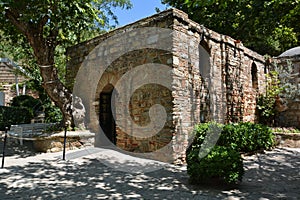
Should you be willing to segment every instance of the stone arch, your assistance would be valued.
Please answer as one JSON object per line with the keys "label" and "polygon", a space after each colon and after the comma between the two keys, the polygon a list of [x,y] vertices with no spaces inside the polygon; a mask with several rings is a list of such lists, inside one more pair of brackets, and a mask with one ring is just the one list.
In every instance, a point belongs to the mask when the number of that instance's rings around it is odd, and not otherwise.
{"label": "stone arch", "polygon": [[[124,113],[116,113],[115,117],[116,127],[115,126],[116,138],[116,146],[120,149],[133,152],[153,152],[159,150],[169,144],[173,138],[173,121],[172,113],[174,105],[172,93],[169,89],[157,84],[146,84],[134,91],[130,94],[130,84],[128,84],[127,91],[120,90],[118,93],[127,93],[131,95],[131,98],[128,106],[131,118],[136,125],[143,126],[149,122],[149,108],[156,104],[159,104],[166,108],[167,116],[167,120],[162,130],[157,134],[148,138],[143,139],[132,136],[123,131],[118,125],[118,124],[122,123],[123,118],[122,117]],[[114,90],[121,78],[128,72],[141,65],[149,63],[155,63],[167,65],[172,67],[172,54],[168,51],[157,49],[146,48],[128,52],[112,62],[105,71],[97,84],[97,88],[94,103],[95,109],[97,114],[100,115],[101,109],[101,95]],[[99,140],[103,138],[96,138],[95,142],[96,146],[101,146],[102,142]]]}

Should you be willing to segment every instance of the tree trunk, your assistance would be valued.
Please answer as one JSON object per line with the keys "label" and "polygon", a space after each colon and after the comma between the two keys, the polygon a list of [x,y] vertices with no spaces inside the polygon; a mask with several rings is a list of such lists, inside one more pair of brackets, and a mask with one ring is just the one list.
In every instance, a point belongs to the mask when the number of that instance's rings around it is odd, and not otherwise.
{"label": "tree trunk", "polygon": [[[59,79],[57,69],[54,65],[54,60],[55,46],[49,45],[39,45],[41,44],[36,45],[32,44],[34,50],[36,55],[38,64],[40,68],[40,72],[43,80],[42,86],[45,90],[48,95],[55,104],[55,105],[59,107],[63,115],[63,124],[73,128],[75,127],[72,111],[73,113],[72,100],[72,94],[64,85]],[[46,44],[50,42],[49,41],[45,41]]]}
{"label": "tree trunk", "polygon": [[59,79],[58,76],[57,69],[54,65],[54,61],[55,49],[57,45],[57,41],[58,31],[54,25],[51,29],[48,36],[44,37],[44,27],[49,19],[47,15],[40,19],[38,23],[25,22],[19,21],[20,14],[18,10],[11,9],[7,9],[5,15],[15,26],[27,39],[34,52],[38,64],[40,68],[40,72],[42,77],[43,83],[43,87],[48,95],[51,99],[60,109],[63,115],[63,119],[64,125],[75,127],[72,113],[73,109],[72,104],[72,94],[64,85]]}
{"label": "tree trunk", "polygon": [[43,79],[43,85],[42,85],[48,95],[55,104],[55,105],[59,107],[63,115],[63,119],[64,125],[70,125],[71,127],[75,127],[72,115],[72,95],[70,91],[66,88],[58,78],[57,71],[56,73],[56,69],[53,65],[42,64],[44,65],[40,65],[40,69],[41,75]]}
{"label": "tree trunk", "polygon": [[55,104],[55,105],[59,107],[63,115],[63,120],[64,124],[69,126],[74,127],[74,121],[72,115],[72,94],[64,85],[59,79],[58,76],[57,69],[54,65],[54,47],[48,47],[44,48],[41,46],[33,46],[36,52],[44,52],[37,55],[37,61],[40,68],[40,72],[43,80],[42,86],[45,90],[48,95]]}
{"label": "tree trunk", "polygon": [[[63,115],[63,121],[64,125],[72,128],[72,130],[76,126],[82,129],[86,128],[84,123],[85,111],[84,105],[82,103],[81,99],[75,98],[74,102],[72,94],[59,79],[57,69],[54,65],[54,59],[55,49],[56,45],[48,45],[53,43],[48,40],[44,40],[41,42],[36,43],[30,40],[33,48],[36,55],[38,64],[39,64],[41,76],[43,81],[42,85],[48,95],[51,99],[60,109]],[[74,117],[77,120],[75,125]],[[44,43],[46,45],[40,45]]]}

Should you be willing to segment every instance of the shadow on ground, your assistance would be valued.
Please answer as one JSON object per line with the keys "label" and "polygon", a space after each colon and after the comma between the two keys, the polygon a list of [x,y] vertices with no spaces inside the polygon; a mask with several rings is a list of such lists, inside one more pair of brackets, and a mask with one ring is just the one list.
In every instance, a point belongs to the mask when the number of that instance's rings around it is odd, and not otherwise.
{"label": "shadow on ground", "polygon": [[[19,140],[8,138],[7,141],[5,151],[5,155],[6,157],[15,156],[20,158],[24,158],[37,155],[37,154],[41,154],[40,153],[35,151],[33,146],[33,142],[31,141],[23,140],[23,145],[20,145]],[[2,157],[4,141],[3,137],[1,142],[0,143],[0,147],[1,155]]]}
{"label": "shadow on ground", "polygon": [[[80,199],[225,199],[234,197],[237,199],[300,199],[300,176],[299,167],[300,161],[299,152],[291,151],[284,149],[277,149],[263,154],[251,156],[245,159],[245,166],[246,172],[243,182],[234,188],[226,188],[219,186],[215,187],[211,186],[193,186],[188,184],[188,177],[185,170],[180,169],[176,167],[167,166],[159,170],[147,173],[134,173],[134,168],[132,169],[133,173],[117,171],[103,164],[100,158],[84,158],[82,162],[55,160],[43,160],[40,162],[29,163],[21,167],[17,166],[7,167],[1,171],[0,190],[0,195],[1,199]],[[127,163],[122,163],[114,162],[116,168],[121,167]]]}

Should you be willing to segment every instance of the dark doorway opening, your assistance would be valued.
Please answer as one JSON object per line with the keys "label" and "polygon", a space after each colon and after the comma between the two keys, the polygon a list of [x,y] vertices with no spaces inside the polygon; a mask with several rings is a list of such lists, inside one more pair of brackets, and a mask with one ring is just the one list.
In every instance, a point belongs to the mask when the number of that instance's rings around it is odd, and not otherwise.
{"label": "dark doorway opening", "polygon": [[110,84],[106,86],[105,86],[101,93],[100,94],[100,104],[99,117],[100,125],[107,138],[114,144],[116,144],[116,126],[115,121],[113,115],[114,110],[114,106],[112,106],[112,94],[114,87]]}
{"label": "dark doorway opening", "polygon": [[256,65],[253,61],[251,68],[251,69],[252,85],[253,89],[258,90],[259,87],[258,82],[258,70]]}

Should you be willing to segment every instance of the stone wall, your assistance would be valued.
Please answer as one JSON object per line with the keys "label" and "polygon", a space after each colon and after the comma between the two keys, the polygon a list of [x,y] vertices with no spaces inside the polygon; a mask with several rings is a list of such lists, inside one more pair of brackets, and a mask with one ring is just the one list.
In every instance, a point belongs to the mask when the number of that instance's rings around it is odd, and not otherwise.
{"label": "stone wall", "polygon": [[[228,36],[221,35],[198,24],[188,19],[183,13],[180,17],[175,18],[174,23],[174,30],[179,30],[179,35],[174,38],[174,60],[173,64],[175,69],[177,69],[184,74],[186,83],[182,83],[178,88],[174,89],[178,94],[181,91],[191,91],[187,94],[181,96],[187,96],[194,99],[190,104],[194,106],[188,109],[183,104],[179,106],[183,111],[187,111],[193,113],[194,117],[184,117],[187,122],[191,122],[208,121],[212,120],[223,123],[242,121],[255,121],[256,96],[265,91],[265,74],[267,70],[265,64],[264,57],[244,47],[241,42],[233,39]],[[176,65],[177,59],[179,64]],[[200,98],[196,97],[200,94]]]}
{"label": "stone wall", "polygon": [[[137,152],[153,152],[165,146],[171,142],[173,134],[172,112],[173,106],[172,100],[173,100],[172,94],[169,89],[156,84],[146,84],[136,90],[129,88],[134,85],[127,84],[116,92],[120,94],[126,94],[130,95],[129,105],[121,105],[129,108],[130,116],[134,123],[142,127],[150,123],[149,111],[152,106],[156,104],[162,105],[165,109],[167,114],[167,120],[164,127],[157,135],[141,139],[133,136],[130,133],[134,131],[127,129],[126,133],[117,125],[123,123],[126,118],[125,113],[116,113],[116,132],[117,146],[123,150]],[[95,97],[95,107],[96,113],[100,113],[101,102],[99,98],[101,93],[108,84],[114,86],[110,90],[114,89],[124,74],[138,66],[148,63],[164,64],[167,65],[172,62],[171,54],[162,50],[152,49],[143,49],[141,50],[132,51],[123,55],[113,62],[106,70],[98,84]],[[115,97],[118,104],[126,102],[127,101],[118,101],[120,97]],[[96,125],[90,123],[91,127]]]}
{"label": "stone wall", "polygon": [[[118,124],[126,124],[128,120],[125,113],[115,111],[116,119],[116,145],[120,148],[128,151],[143,152],[155,152],[167,147],[166,155],[158,156],[154,154],[153,158],[166,161],[166,157],[173,157],[167,162],[177,162],[185,160],[185,153],[194,125],[201,122],[214,121],[225,123],[241,121],[255,121],[256,96],[264,91],[265,74],[266,70],[263,57],[244,47],[241,42],[224,35],[219,34],[204,27],[188,19],[188,15],[176,9],[171,9],[120,28],[68,49],[68,55],[70,59],[67,65],[67,86],[72,89],[76,75],[81,69],[82,78],[80,84],[75,83],[76,87],[83,88],[90,88],[93,94],[80,96],[86,106],[89,128],[99,131],[99,115],[102,105],[100,97],[103,92],[109,93],[114,89],[125,74],[145,64],[154,63],[163,65],[157,68],[159,78],[164,65],[170,67],[170,76],[166,77],[167,82],[170,78],[170,88],[149,84],[131,90],[128,85],[122,85],[117,92],[118,94],[127,93],[131,95],[129,105],[124,105],[118,100],[126,97],[118,97],[116,104],[129,108],[130,116],[134,123],[142,127],[150,123],[150,108],[156,104],[164,106],[166,113],[166,123],[158,134],[140,139],[129,134],[133,129],[128,128],[126,134]],[[87,69],[83,69],[80,65],[89,66],[101,65],[102,61],[96,58],[100,56],[104,57],[108,53],[117,59],[111,61],[101,77],[97,77],[97,71],[101,71],[100,67],[92,73]],[[148,27],[168,28],[170,32],[163,30],[153,32],[145,30],[142,35],[136,34],[135,30]],[[114,37],[126,33],[126,38]],[[86,82],[94,79],[99,80],[90,84]],[[96,145],[101,139],[96,137]],[[129,42],[129,46],[121,45]]]}
{"label": "stone wall", "polygon": [[[20,75],[16,76],[15,73],[16,73],[14,67],[4,63],[0,63],[0,91],[4,93],[4,106],[9,106],[12,100],[15,96],[17,96],[16,88],[14,85],[17,78],[18,83],[21,84],[24,82],[25,82],[26,78]],[[20,86],[19,91],[20,95],[23,94],[23,88],[21,87]],[[30,91],[26,90],[26,94],[31,93]]]}
{"label": "stone wall", "polygon": [[[172,37],[163,33],[156,33],[153,35],[147,31],[141,35],[133,32],[126,36],[126,42],[131,42],[129,46],[122,45],[124,38],[116,38],[112,40],[107,39],[116,35],[125,33],[133,29],[148,27],[170,28],[173,22],[173,17],[172,13],[166,13],[152,18],[148,18],[108,33],[85,43],[75,46],[68,50],[68,54],[71,59],[67,66],[67,74],[68,86],[72,89],[75,76],[86,55],[89,54],[90,62],[97,59],[98,53],[90,52],[98,45],[102,42],[105,47],[105,52],[116,55],[122,50],[119,48],[131,48],[132,50],[126,50],[125,54],[118,55],[116,60],[113,60],[95,84],[96,86],[95,94],[92,100],[86,97],[82,97],[84,103],[91,101],[86,107],[88,117],[88,127],[99,133],[99,123],[97,123],[102,104],[100,98],[101,93],[110,86],[108,93],[115,88],[118,83],[123,76],[137,67],[149,63],[160,64],[168,66],[172,71],[172,57],[171,53],[172,43]],[[118,124],[126,123],[126,114],[116,112],[116,146],[127,151],[147,153],[156,151],[172,143],[175,134],[173,122],[173,101],[172,92],[168,88],[164,88],[158,85],[146,84],[136,90],[129,88],[133,85],[125,85],[117,91],[120,94],[129,93],[131,97],[129,104],[123,107],[129,107],[130,116],[134,123],[142,127],[146,125],[150,122],[149,113],[151,107],[156,104],[162,105],[165,109],[166,113],[166,122],[163,128],[155,135],[144,138],[133,137],[130,133],[132,129],[123,130]],[[157,156],[157,154],[150,156],[155,159],[173,162],[175,159],[168,160],[172,155],[172,147],[167,148],[168,155]],[[161,48],[150,48],[155,45],[157,38],[161,38]],[[103,139],[97,135],[95,145],[103,145]],[[169,50],[162,50],[166,46]],[[97,114],[92,114],[94,109]],[[146,48],[139,48],[142,46],[146,46]],[[120,105],[120,102],[115,103]]]}
{"label": "stone wall", "polygon": [[[285,81],[292,85],[292,89],[291,93],[290,97],[286,98],[284,93],[282,96],[282,100],[284,101],[284,105],[287,106],[285,110],[283,112],[279,112],[279,115],[276,120],[276,126],[293,127],[295,127],[300,128],[300,56],[294,56],[292,57],[283,57],[275,58],[274,61],[278,64],[276,65],[281,66],[284,68],[282,69],[288,68],[288,64],[292,67],[292,71],[287,71],[288,81],[286,79],[281,78],[281,82]],[[284,77],[281,75],[279,75],[279,77]]]}

